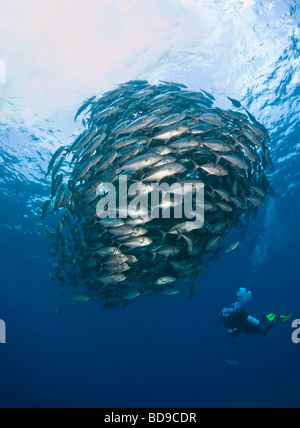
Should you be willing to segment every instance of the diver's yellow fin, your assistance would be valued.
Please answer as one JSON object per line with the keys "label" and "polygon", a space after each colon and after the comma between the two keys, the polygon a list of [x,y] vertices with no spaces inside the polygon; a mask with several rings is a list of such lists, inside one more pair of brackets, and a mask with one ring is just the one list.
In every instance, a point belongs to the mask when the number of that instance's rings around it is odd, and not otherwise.
{"label": "diver's yellow fin", "polygon": [[270,314],[265,317],[269,320],[268,321],[272,322],[276,321],[283,322],[287,322],[292,319],[293,315],[293,314],[288,315],[290,316],[277,316],[274,314]]}
{"label": "diver's yellow fin", "polygon": [[287,322],[291,320],[293,316],[293,314],[288,315],[290,316],[280,316],[279,319],[280,322]]}

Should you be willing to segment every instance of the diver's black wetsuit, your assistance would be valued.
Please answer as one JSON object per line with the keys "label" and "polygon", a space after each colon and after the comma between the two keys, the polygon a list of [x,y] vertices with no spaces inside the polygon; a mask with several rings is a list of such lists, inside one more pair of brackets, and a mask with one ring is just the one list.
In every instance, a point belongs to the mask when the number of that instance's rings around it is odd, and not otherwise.
{"label": "diver's black wetsuit", "polygon": [[259,325],[256,325],[250,322],[248,313],[242,309],[242,310],[234,312],[228,316],[223,316],[222,319],[223,322],[228,331],[232,331],[233,336],[237,337],[241,334],[263,336],[268,334],[277,323],[277,321],[269,322],[269,325],[265,328],[261,328],[264,323],[268,321],[266,317],[261,321]]}

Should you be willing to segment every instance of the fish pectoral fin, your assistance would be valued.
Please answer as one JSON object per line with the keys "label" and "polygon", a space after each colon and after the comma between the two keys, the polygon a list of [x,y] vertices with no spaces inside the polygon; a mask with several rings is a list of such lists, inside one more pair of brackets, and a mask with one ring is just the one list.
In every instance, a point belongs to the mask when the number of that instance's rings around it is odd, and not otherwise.
{"label": "fish pectoral fin", "polygon": [[164,242],[166,238],[167,234],[168,233],[161,230],[159,231],[162,235],[162,241]]}

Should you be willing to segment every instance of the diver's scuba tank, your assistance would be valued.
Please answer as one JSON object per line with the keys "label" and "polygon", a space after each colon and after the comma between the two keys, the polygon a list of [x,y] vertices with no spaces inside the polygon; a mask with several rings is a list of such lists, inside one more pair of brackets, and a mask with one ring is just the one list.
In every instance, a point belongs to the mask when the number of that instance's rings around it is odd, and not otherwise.
{"label": "diver's scuba tank", "polygon": [[250,315],[247,319],[247,322],[253,326],[257,328],[259,328],[261,323],[260,321],[255,318],[251,316]]}

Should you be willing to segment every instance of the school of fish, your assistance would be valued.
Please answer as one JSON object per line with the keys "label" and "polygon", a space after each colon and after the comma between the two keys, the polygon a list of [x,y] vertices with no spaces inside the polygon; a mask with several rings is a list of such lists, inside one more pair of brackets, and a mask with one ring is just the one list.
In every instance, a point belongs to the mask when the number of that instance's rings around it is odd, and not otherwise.
{"label": "school of fish", "polygon": [[[60,147],[52,157],[46,176],[52,178],[51,198],[43,206],[42,219],[51,213],[57,216],[57,230],[45,228],[44,235],[54,240],[52,256],[55,260],[51,277],[75,289],[75,293],[66,299],[75,304],[96,300],[103,302],[105,308],[122,307],[142,296],[150,296],[159,293],[174,295],[193,282],[197,276],[206,270],[209,262],[233,251],[239,246],[239,241],[226,242],[229,232],[235,229],[244,234],[250,220],[265,203],[267,195],[274,196],[274,191],[270,185],[267,170],[274,170],[269,148],[270,138],[266,129],[236,100],[230,99],[235,109],[225,111],[215,107],[213,96],[204,91],[194,92],[188,90],[184,85],[166,82],[151,86],[147,81],[131,81],[118,87],[99,98],[88,99],[78,111],[75,120],[84,115],[83,124],[85,129],[71,145]],[[118,187],[119,177],[127,175],[129,185],[141,181],[150,195],[152,183],[205,183],[205,214],[203,228],[185,219],[152,219],[147,213],[139,218],[110,218],[102,219],[97,216],[97,207],[106,192],[99,192],[103,185],[108,183]],[[192,285],[190,291],[191,299],[196,295],[196,286]],[[170,199],[169,208],[174,209],[176,199]],[[162,200],[157,208],[164,208]]]}

